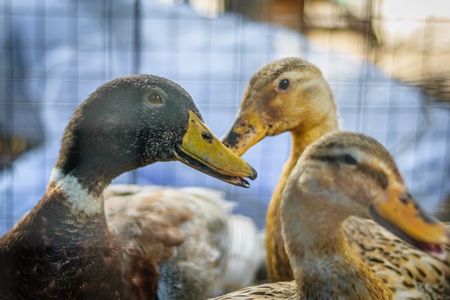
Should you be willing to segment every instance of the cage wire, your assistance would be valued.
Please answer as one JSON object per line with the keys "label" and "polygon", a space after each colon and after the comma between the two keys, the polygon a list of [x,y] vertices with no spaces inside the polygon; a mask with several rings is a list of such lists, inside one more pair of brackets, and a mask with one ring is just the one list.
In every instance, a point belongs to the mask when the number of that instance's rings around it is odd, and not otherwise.
{"label": "cage wire", "polygon": [[[4,233],[43,196],[58,151],[62,132],[73,110],[98,86],[114,78],[136,73],[146,73],[166,77],[180,84],[191,94],[206,122],[219,138],[232,123],[249,79],[259,68],[276,59],[288,56],[303,57],[319,67],[330,84],[339,107],[344,129],[361,132],[375,137],[393,153],[412,193],[427,210],[434,210],[444,203],[450,193],[448,182],[450,175],[450,120],[447,58],[449,53],[448,32],[450,13],[440,9],[437,16],[431,13],[421,18],[396,15],[390,11],[399,8],[385,1],[377,0],[329,1],[321,0],[289,1],[285,0],[247,1],[177,1],[105,0],[57,1],[1,0],[0,5],[0,37],[2,50],[0,54],[0,164],[0,234]],[[121,176],[113,182],[178,186],[205,186],[222,190],[228,199],[239,203],[235,211],[252,217],[260,228],[264,228],[267,206],[290,148],[289,134],[265,139],[246,153],[243,157],[258,170],[259,176],[247,190],[227,185],[178,163],[158,163]],[[398,1],[389,2],[415,8],[420,1]]]}

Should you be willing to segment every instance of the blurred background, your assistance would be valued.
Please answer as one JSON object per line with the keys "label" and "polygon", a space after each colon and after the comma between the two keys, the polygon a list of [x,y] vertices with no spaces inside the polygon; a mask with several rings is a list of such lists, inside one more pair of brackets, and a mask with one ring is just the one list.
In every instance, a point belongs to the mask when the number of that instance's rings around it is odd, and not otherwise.
{"label": "blurred background", "polygon": [[[55,162],[63,129],[75,107],[100,85],[114,78],[137,73],[146,73],[166,77],[180,84],[191,94],[208,125],[219,138],[224,134],[233,121],[249,79],[259,68],[276,59],[289,56],[305,58],[318,66],[331,86],[340,109],[344,129],[365,133],[377,139],[387,147],[395,157],[412,193],[426,209],[448,219],[446,202],[450,197],[450,6],[446,0],[429,0],[425,3],[417,0],[201,0],[182,1],[170,0],[66,0],[0,0],[0,235],[6,232],[20,216],[32,208],[44,193],[52,167]],[[243,157],[259,171],[259,176],[247,190],[231,186],[197,172],[179,163],[159,163],[121,176],[114,182],[178,186],[206,186],[222,190],[229,200],[237,202],[236,212],[250,216],[260,229],[264,228],[267,205],[289,152],[290,135],[283,135],[266,139],[247,152]]]}

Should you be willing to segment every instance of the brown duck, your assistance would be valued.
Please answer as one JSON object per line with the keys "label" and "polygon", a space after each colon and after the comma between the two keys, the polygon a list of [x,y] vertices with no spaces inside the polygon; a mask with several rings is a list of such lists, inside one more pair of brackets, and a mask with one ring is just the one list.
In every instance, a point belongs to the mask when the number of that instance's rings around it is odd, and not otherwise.
{"label": "brown duck", "polygon": [[[280,202],[280,210],[283,235],[295,281],[271,283],[245,288],[214,299],[217,300],[242,299],[299,299],[306,300],[331,299],[335,300],[376,299],[448,299],[450,292],[450,250],[444,246],[450,245],[449,227],[427,215],[412,198],[399,172],[393,159],[384,147],[373,139],[360,134],[345,132],[328,133],[306,148],[287,180]],[[348,244],[342,226],[349,217],[355,220],[365,234],[358,237],[358,244],[366,249],[368,264],[361,260],[359,255]]]}

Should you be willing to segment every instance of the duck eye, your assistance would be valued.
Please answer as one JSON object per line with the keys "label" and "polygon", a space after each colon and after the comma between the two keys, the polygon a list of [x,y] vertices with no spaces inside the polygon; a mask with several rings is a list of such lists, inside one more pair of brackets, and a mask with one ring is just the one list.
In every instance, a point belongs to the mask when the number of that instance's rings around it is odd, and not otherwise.
{"label": "duck eye", "polygon": [[357,161],[356,160],[353,156],[349,154],[345,154],[342,158],[342,161],[347,164],[352,165],[357,165]]}
{"label": "duck eye", "polygon": [[202,138],[209,143],[212,143],[213,139],[213,137],[208,133],[202,133]]}
{"label": "duck eye", "polygon": [[150,93],[147,97],[147,98],[149,102],[154,104],[158,104],[162,103],[162,99],[160,95],[156,92],[154,92]]}
{"label": "duck eye", "polygon": [[280,88],[278,89],[285,90],[289,87],[290,83],[291,82],[287,79],[282,79],[279,83],[278,87]]}

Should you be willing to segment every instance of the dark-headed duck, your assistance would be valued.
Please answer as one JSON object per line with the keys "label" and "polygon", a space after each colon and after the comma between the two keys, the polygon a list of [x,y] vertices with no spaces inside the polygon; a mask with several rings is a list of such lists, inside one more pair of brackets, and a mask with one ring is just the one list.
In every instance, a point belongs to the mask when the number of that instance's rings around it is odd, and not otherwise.
{"label": "dark-headed duck", "polygon": [[[226,182],[248,188],[248,183],[243,177],[256,178],[255,170],[221,144],[204,123],[198,110],[188,93],[178,85],[164,78],[148,75],[134,75],[113,80],[101,86],[76,109],[65,130],[59,156],[52,172],[49,185],[43,197],[26,217],[10,231],[0,239],[0,299],[152,299],[155,295],[157,270],[154,261],[142,261],[132,269],[134,274],[121,274],[120,257],[114,236],[108,229],[104,209],[103,191],[115,177],[123,173],[160,161],[180,161],[202,172]],[[136,274],[146,274],[147,282],[136,282]]]}

